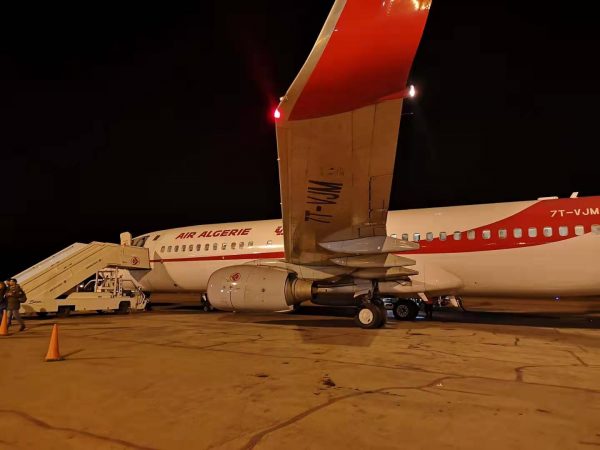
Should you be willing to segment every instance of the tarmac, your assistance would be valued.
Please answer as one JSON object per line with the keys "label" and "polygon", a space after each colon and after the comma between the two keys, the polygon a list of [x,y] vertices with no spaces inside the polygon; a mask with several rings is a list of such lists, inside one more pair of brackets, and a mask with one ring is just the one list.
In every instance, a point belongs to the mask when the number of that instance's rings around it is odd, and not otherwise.
{"label": "tarmac", "polygon": [[[0,338],[0,399],[0,449],[30,448],[43,449],[331,449],[522,449],[588,449],[600,446],[600,317],[593,311],[577,314],[441,311],[431,321],[397,322],[391,315],[384,330],[364,330],[357,328],[345,310],[310,309],[300,314],[260,314],[204,313],[191,305],[161,304],[154,311],[119,315],[82,314],[63,319],[29,319],[27,331],[19,333],[13,324],[10,336]],[[59,341],[63,362],[44,362],[53,323],[59,323]]]}

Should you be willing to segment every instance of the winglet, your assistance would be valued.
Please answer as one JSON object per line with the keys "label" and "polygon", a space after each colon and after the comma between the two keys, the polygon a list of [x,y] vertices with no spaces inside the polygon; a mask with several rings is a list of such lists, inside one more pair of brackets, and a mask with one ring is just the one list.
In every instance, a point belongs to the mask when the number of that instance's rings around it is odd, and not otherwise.
{"label": "winglet", "polygon": [[300,120],[331,115],[352,110],[387,99],[407,97],[408,91],[407,82],[410,69],[420,41],[431,4],[431,0],[337,0],[334,5],[309,57],[288,91],[278,109],[282,120]]}

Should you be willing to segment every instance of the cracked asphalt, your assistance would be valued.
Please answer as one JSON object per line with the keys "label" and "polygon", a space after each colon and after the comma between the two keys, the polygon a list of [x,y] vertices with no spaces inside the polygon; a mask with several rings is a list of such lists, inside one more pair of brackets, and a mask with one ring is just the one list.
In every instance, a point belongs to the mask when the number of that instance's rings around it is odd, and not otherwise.
{"label": "cracked asphalt", "polygon": [[[93,449],[318,449],[325,448],[366,449],[519,449],[523,448],[572,449],[600,447],[600,319],[593,315],[549,316],[537,314],[440,312],[434,321],[397,322],[390,318],[382,330],[360,330],[341,310],[322,317],[311,310],[305,314],[258,314],[203,313],[193,308],[172,306],[126,316],[85,314],[62,319],[28,320],[28,330],[20,334],[13,325],[10,336],[0,338],[0,448]],[[59,323],[60,349],[65,361],[44,363],[52,324]]]}

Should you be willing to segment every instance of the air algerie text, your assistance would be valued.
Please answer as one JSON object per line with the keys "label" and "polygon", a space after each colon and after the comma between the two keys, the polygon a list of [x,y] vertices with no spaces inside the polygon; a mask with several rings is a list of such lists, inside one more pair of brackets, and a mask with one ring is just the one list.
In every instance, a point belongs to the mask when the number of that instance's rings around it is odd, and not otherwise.
{"label": "air algerie text", "polygon": [[238,236],[243,236],[248,235],[252,228],[245,228],[243,229],[234,229],[216,230],[204,231],[200,233],[194,232],[190,232],[180,233],[175,239],[184,239],[208,237],[215,237]]}

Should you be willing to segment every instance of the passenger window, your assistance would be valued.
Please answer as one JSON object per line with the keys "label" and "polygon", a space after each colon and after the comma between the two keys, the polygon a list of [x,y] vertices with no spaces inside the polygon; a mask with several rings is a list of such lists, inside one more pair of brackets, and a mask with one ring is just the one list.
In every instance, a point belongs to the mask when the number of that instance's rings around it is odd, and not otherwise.
{"label": "passenger window", "polygon": [[213,251],[219,250],[218,249],[218,245],[217,243],[213,243]]}
{"label": "passenger window", "polygon": [[537,236],[537,228],[533,227],[529,227],[531,228],[528,228],[528,236],[532,238],[538,237]]}
{"label": "passenger window", "polygon": [[196,251],[200,251],[202,247],[201,244],[197,244],[196,249]]}
{"label": "passenger window", "polygon": [[165,246],[162,246],[161,249],[161,253],[165,252]]}
{"label": "passenger window", "polygon": [[559,235],[563,237],[568,236],[569,232],[568,226],[560,226],[559,229]]}
{"label": "passenger window", "polygon": [[268,246],[272,245],[272,241],[270,240],[267,241],[267,246]]}
{"label": "passenger window", "polygon": [[153,241],[155,241],[159,239],[160,237],[160,235],[156,235],[153,239]]}
{"label": "passenger window", "polygon": [[227,248],[227,244],[226,243],[222,243],[221,249],[224,250],[228,249]]}
{"label": "passenger window", "polygon": [[402,240],[408,241],[409,237],[410,236],[406,233],[403,233],[402,236]]}
{"label": "passenger window", "polygon": [[472,240],[474,240],[476,236],[476,232],[474,230],[471,230],[467,231],[467,239]]}
{"label": "passenger window", "polygon": [[415,242],[419,242],[420,240],[420,233],[414,233],[413,237],[413,241]]}
{"label": "passenger window", "polygon": [[248,246],[248,247],[252,248],[250,247],[253,247],[253,241],[249,241]]}
{"label": "passenger window", "polygon": [[167,252],[171,252],[172,250],[172,246],[168,246]]}
{"label": "passenger window", "polygon": [[391,234],[391,237],[395,239],[396,237],[397,239],[397,234],[393,233],[395,234]]}
{"label": "passenger window", "polygon": [[236,244],[234,241],[231,245],[231,249],[234,250],[235,250],[236,246]]}
{"label": "passenger window", "polygon": [[194,247],[193,245],[189,245],[189,251],[193,251]]}
{"label": "passenger window", "polygon": [[243,249],[244,247],[244,242],[240,242],[239,245],[239,249]]}
{"label": "passenger window", "polygon": [[506,239],[507,237],[507,230],[505,229],[499,229],[498,231],[498,235],[500,239]]}
{"label": "passenger window", "polygon": [[600,234],[600,226],[599,224],[595,224],[591,226],[591,229],[592,233],[596,234]]}
{"label": "passenger window", "polygon": [[491,231],[489,230],[483,230],[482,233],[482,238],[486,240],[491,238]]}
{"label": "passenger window", "polygon": [[175,252],[179,251],[179,246],[178,245],[174,247],[174,250]]}
{"label": "passenger window", "polygon": [[575,235],[580,236],[584,234],[585,233],[583,225],[578,225],[576,226],[575,227]]}
{"label": "passenger window", "polygon": [[441,232],[440,231],[439,236],[440,241],[445,241],[447,238],[447,233],[445,232]]}
{"label": "passenger window", "polygon": [[453,237],[455,241],[457,241],[461,240],[462,236],[462,233],[460,231],[456,231],[453,233]]}
{"label": "passenger window", "polygon": [[552,237],[553,233],[553,228],[548,226],[543,228],[543,235],[548,238]]}
{"label": "passenger window", "polygon": [[433,234],[432,232],[428,232],[427,231],[426,236],[427,241],[432,241],[433,239]]}
{"label": "passenger window", "polygon": [[522,229],[520,228],[516,228],[513,230],[513,234],[514,238],[521,238],[522,236]]}
{"label": "passenger window", "polygon": [[204,250],[207,251],[209,250],[210,246],[210,244],[206,243],[208,244],[205,244]]}

